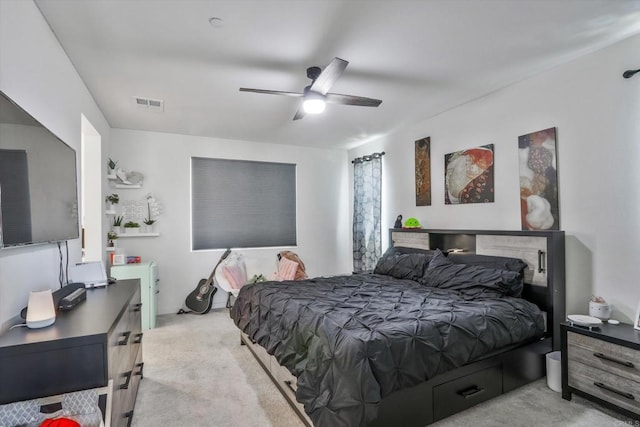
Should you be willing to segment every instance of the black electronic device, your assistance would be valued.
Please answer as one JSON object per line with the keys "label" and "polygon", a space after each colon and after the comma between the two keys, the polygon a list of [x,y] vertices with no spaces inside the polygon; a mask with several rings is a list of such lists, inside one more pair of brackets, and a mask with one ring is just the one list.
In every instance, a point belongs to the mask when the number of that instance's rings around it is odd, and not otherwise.
{"label": "black electronic device", "polygon": [[68,295],[61,299],[58,306],[60,310],[70,310],[80,303],[86,300],[86,292],[85,288],[79,288],[74,291]]}
{"label": "black electronic device", "polygon": [[[54,291],[53,292],[53,299],[54,307],[59,307],[60,300],[80,288],[84,288],[84,283],[78,282],[70,283]],[[22,319],[26,319],[27,311],[27,307],[24,307],[21,311],[20,315]]]}

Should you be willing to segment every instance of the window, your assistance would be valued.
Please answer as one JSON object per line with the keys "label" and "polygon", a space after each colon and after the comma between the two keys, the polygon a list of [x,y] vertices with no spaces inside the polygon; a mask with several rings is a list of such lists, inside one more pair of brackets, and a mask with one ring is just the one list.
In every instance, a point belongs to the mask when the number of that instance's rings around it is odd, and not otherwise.
{"label": "window", "polygon": [[297,245],[296,230],[296,164],[291,164],[192,157],[192,250],[257,247],[292,246]]}

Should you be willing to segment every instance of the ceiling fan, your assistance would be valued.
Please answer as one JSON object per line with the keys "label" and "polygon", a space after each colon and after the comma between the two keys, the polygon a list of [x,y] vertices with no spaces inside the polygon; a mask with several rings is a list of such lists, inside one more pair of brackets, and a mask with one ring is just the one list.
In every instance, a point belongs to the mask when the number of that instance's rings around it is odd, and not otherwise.
{"label": "ceiling fan", "polygon": [[323,69],[316,66],[307,68],[307,77],[312,80],[311,84],[305,87],[303,93],[272,90],[245,88],[238,89],[243,92],[251,92],[303,98],[303,103],[298,109],[293,120],[298,120],[302,118],[307,114],[318,114],[324,111],[326,103],[361,106],[372,107],[377,107],[381,104],[381,100],[351,95],[347,95],[334,93],[329,93],[330,88],[342,74],[348,65],[348,61],[336,57]]}

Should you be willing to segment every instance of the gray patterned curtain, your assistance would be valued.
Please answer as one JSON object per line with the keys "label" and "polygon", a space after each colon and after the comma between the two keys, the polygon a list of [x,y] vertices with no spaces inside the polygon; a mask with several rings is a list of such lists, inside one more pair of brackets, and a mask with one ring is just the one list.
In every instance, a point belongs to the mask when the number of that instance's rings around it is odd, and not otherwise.
{"label": "gray patterned curtain", "polygon": [[354,205],[353,228],[353,260],[354,272],[361,272],[369,270],[373,270],[382,253],[380,220],[381,214],[381,186],[382,164],[381,158],[384,152],[354,159]]}

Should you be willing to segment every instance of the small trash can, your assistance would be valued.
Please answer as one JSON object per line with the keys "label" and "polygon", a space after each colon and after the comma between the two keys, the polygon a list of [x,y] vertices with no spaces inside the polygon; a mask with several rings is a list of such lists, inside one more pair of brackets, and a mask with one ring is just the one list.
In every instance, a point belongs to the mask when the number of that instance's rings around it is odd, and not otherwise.
{"label": "small trash can", "polygon": [[546,354],[546,364],[547,384],[549,388],[556,392],[562,392],[561,371],[561,351],[555,351]]}

